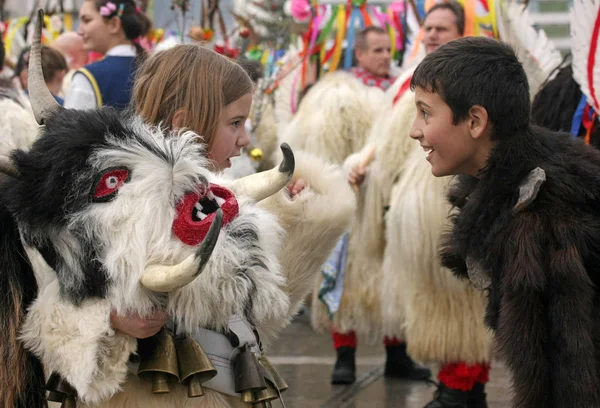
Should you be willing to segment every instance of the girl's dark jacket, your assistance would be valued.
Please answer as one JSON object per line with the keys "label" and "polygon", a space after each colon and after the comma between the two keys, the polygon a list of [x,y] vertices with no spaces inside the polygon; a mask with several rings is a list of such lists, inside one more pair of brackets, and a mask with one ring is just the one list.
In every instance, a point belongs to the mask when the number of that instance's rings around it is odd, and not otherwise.
{"label": "girl's dark jacket", "polygon": [[[600,279],[600,151],[575,140],[568,134],[551,132],[540,127],[526,130],[498,143],[478,178],[461,176],[450,192],[450,201],[459,210],[453,218],[453,226],[441,251],[442,263],[453,270],[457,276],[469,278],[488,292],[486,323],[494,330],[498,349],[512,374],[514,397],[512,406],[522,408],[600,408],[600,300],[597,289]],[[539,190],[527,188],[537,184],[527,178],[540,173],[541,168],[546,177],[536,177]]]}

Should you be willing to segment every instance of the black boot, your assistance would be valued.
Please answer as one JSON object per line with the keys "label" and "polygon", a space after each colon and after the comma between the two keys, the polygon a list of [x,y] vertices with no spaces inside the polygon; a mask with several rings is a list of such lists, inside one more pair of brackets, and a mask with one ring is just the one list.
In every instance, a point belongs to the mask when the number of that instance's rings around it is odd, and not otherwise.
{"label": "black boot", "polygon": [[337,358],[332,375],[331,384],[344,385],[355,383],[355,374],[356,370],[355,365],[355,348],[343,346],[345,347],[340,347],[336,350],[337,354]]}
{"label": "black boot", "polygon": [[385,367],[385,377],[413,380],[428,380],[431,376],[431,371],[427,368],[417,365],[407,353],[406,350],[406,343],[395,346],[390,346],[386,347],[386,353],[387,355]]}
{"label": "black boot", "polygon": [[472,390],[468,392],[468,405],[467,403],[468,408],[488,408],[487,401],[486,402],[485,384],[476,382]]}
{"label": "black boot", "polygon": [[434,397],[433,401],[426,405],[425,408],[468,408],[470,407],[468,403],[469,399],[469,392],[466,392],[449,388],[440,382],[437,390]]}

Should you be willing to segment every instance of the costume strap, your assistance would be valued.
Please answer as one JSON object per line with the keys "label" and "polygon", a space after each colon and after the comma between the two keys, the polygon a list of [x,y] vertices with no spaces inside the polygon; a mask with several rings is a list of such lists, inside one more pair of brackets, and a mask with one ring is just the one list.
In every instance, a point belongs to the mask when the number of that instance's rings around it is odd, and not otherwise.
{"label": "costume strap", "polygon": [[96,98],[97,105],[98,107],[102,107],[103,105],[102,96],[100,91],[99,86],[95,78],[91,72],[85,68],[81,68],[76,72],[79,72],[83,74],[90,82],[94,91]]}

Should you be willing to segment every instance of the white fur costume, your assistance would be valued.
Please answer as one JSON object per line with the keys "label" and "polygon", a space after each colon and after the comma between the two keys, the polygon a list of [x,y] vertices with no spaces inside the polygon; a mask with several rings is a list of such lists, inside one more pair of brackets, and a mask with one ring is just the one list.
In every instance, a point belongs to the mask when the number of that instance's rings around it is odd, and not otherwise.
{"label": "white fur costume", "polygon": [[[191,283],[169,294],[168,310],[186,333],[193,333],[196,327],[213,327],[221,330],[233,313],[250,313],[264,343],[268,344],[295,313],[312,286],[314,276],[344,229],[353,210],[353,199],[340,170],[308,155],[298,155],[296,177],[303,177],[311,186],[291,201],[282,191],[257,205],[239,195],[240,215],[229,224],[230,233],[221,237],[203,273]],[[127,212],[133,210],[122,209],[120,217],[105,209],[94,214],[82,214],[85,223],[111,234],[105,238],[112,244],[102,260],[116,283],[109,298],[102,300],[89,299],[77,306],[61,298],[56,278],[40,290],[38,298],[30,309],[22,334],[26,346],[38,355],[49,369],[60,372],[77,390],[82,402],[95,406],[104,400],[108,406],[146,407],[155,406],[179,406],[187,391],[182,385],[166,396],[153,396],[149,390],[149,384],[127,375],[127,360],[136,347],[136,340],[110,329],[109,318],[111,308],[121,312],[136,311],[143,315],[150,310],[152,296],[138,284],[135,271],[142,271],[147,263],[177,263],[189,257],[189,250],[162,232],[170,230],[170,216],[156,212],[159,196],[147,197],[146,214],[154,213],[154,221],[141,230]],[[244,262],[245,246],[244,239],[233,235],[237,228],[245,227],[259,226],[259,244],[267,269],[259,266],[245,274],[256,274],[250,280],[237,277],[234,266]],[[192,175],[202,171],[202,158],[192,156],[173,172],[175,184],[185,189],[186,180],[194,180]],[[222,396],[208,389],[206,396],[188,401],[187,406],[214,407],[239,405],[239,397]],[[167,166],[163,178],[156,168],[152,177],[131,181],[128,189],[123,188],[119,194],[137,197],[145,183],[163,181],[157,192],[168,191]],[[104,165],[124,159],[138,165],[152,165],[146,159],[132,154],[118,158],[112,155],[96,159]],[[203,172],[211,182],[225,186],[232,183]],[[191,146],[182,136],[179,147],[183,156]],[[243,309],[251,297],[251,311]],[[139,201],[135,212],[140,214]],[[124,386],[124,392],[117,393]]]}

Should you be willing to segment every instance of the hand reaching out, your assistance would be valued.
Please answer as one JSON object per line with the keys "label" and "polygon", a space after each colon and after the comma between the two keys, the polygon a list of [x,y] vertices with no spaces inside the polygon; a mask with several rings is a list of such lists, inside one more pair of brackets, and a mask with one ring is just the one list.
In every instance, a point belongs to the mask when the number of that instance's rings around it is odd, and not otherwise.
{"label": "hand reaching out", "polygon": [[365,178],[365,175],[367,170],[363,167],[358,164],[352,168],[352,169],[348,175],[347,179],[350,184],[357,187],[361,185]]}

